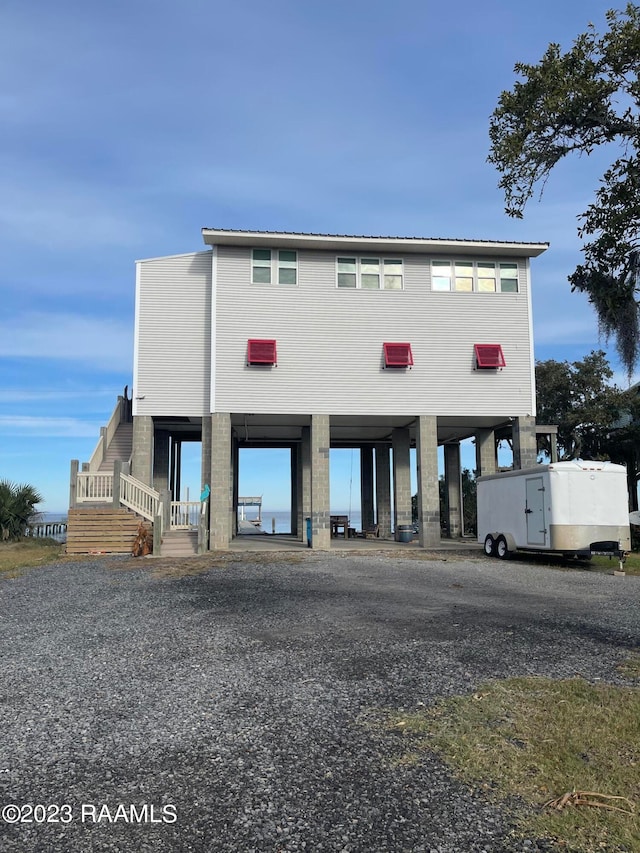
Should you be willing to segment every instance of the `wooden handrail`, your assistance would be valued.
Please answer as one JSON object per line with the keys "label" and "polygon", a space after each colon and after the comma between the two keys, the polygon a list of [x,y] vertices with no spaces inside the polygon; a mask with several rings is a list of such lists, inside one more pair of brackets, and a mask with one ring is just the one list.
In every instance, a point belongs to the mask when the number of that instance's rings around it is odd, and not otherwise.
{"label": "wooden handrail", "polygon": [[160,504],[160,494],[156,490],[127,474],[120,473],[120,503],[128,507],[146,519],[153,521],[158,514],[158,508]]}
{"label": "wooden handrail", "polygon": [[108,503],[112,501],[113,497],[113,474],[105,472],[87,471],[77,473],[76,503]]}

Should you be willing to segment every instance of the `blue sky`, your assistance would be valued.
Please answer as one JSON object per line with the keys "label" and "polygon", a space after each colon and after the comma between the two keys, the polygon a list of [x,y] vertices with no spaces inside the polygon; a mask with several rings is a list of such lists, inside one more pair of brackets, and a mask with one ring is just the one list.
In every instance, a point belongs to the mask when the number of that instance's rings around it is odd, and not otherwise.
{"label": "blue sky", "polygon": [[[88,460],[119,394],[132,380],[134,260],[203,249],[200,228],[209,227],[551,242],[551,250],[532,263],[536,358],[577,359],[602,345],[592,310],[583,296],[571,294],[566,279],[580,259],[575,216],[587,207],[606,161],[604,152],[560,165],[549,181],[542,202],[532,201],[523,222],[506,218],[494,168],[487,164],[489,117],[502,90],[512,88],[516,61],[536,63],[551,40],[567,48],[590,20],[603,31],[605,10],[615,4],[582,0],[438,4],[424,0],[329,0],[302,2],[291,0],[115,0],[103,4],[66,0],[52,3],[5,0],[0,9],[0,420],[0,478],[32,483],[44,494],[44,511],[66,511],[70,459]],[[247,465],[240,491],[265,493],[273,510],[286,507],[284,492],[272,478],[281,461],[275,457]],[[352,461],[342,455],[333,460],[332,506],[346,508]]]}

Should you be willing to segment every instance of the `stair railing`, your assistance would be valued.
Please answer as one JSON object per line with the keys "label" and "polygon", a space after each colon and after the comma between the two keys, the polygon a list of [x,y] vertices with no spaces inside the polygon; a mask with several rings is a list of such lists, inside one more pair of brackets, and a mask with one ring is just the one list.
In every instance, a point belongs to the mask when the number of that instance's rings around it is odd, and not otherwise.
{"label": "stair railing", "polygon": [[90,503],[111,503],[113,498],[113,473],[91,471],[78,471],[76,475],[76,487],[75,504]]}
{"label": "stair railing", "polygon": [[97,471],[104,459],[108,448],[119,425],[123,420],[125,415],[124,398],[118,395],[117,401],[107,426],[100,429],[100,436],[97,443],[88,465],[90,471]]}
{"label": "stair railing", "polygon": [[122,472],[120,474],[120,503],[152,522],[159,513],[158,509],[161,503],[160,494],[159,492],[129,475]]}
{"label": "stair railing", "polygon": [[201,508],[201,502],[199,501],[171,501],[170,530],[193,530],[198,528]]}

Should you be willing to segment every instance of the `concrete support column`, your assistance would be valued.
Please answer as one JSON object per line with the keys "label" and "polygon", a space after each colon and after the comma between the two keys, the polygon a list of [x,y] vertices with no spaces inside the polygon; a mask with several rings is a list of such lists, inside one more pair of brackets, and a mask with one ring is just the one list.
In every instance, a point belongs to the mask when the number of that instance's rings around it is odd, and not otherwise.
{"label": "concrete support column", "polygon": [[311,438],[310,427],[304,426],[301,431],[301,435],[300,454],[301,460],[299,476],[300,482],[300,500],[301,522],[299,530],[299,535],[303,542],[307,539],[307,526],[306,519],[311,517]]}
{"label": "concrete support column", "polygon": [[132,459],[131,472],[132,476],[146,484],[152,487],[153,463],[153,450],[154,424],[151,416],[135,415],[133,419]]}
{"label": "concrete support column", "polygon": [[312,415],[311,420],[311,490],[312,548],[319,550],[329,550],[331,533],[330,526],[330,466],[329,462],[330,442],[330,415]]}
{"label": "concrete support column", "polygon": [[154,436],[153,471],[153,487],[158,491],[169,489],[170,445],[170,433],[165,430],[156,430]]}
{"label": "concrete support column", "polygon": [[447,500],[447,529],[449,538],[459,538],[462,533],[462,486],[460,456],[460,446],[459,442],[444,444],[445,482],[445,492]]}
{"label": "concrete support column", "polygon": [[495,434],[493,430],[489,429],[478,429],[475,436],[476,448],[476,466],[477,476],[483,476],[495,474],[497,470],[496,447]]}
{"label": "concrete support column", "polygon": [[378,526],[380,538],[389,539],[391,535],[391,501],[390,478],[390,449],[389,444],[375,444],[376,502],[376,522]]}
{"label": "concrete support column", "polygon": [[394,505],[394,521],[395,537],[398,541],[399,525],[412,525],[412,519],[410,461],[410,436],[408,428],[401,428],[392,430],[393,468]]}
{"label": "concrete support column", "polygon": [[551,433],[550,438],[550,459],[551,463],[557,462],[558,460],[557,437],[557,433]]}
{"label": "concrete support column", "polygon": [[231,434],[231,419],[229,413],[212,413],[211,418],[211,456],[210,533],[210,546],[212,550],[224,550],[228,548],[231,537],[230,510],[233,500]]}
{"label": "concrete support column", "polygon": [[361,490],[361,523],[363,532],[374,525],[374,484],[373,461],[373,446],[360,447],[360,468]]}
{"label": "concrete support column", "polygon": [[440,526],[437,437],[437,416],[419,416],[417,420],[416,441],[417,472],[418,486],[418,502],[419,542],[421,547],[427,547],[437,545],[441,539]]}
{"label": "concrete support column", "polygon": [[298,501],[299,489],[298,476],[299,454],[299,444],[291,445],[290,452],[290,483],[291,491],[290,532],[292,536],[298,536],[299,524],[299,510]]}
{"label": "concrete support column", "polygon": [[532,415],[517,417],[513,424],[513,467],[517,470],[533,467],[537,464],[537,453],[535,419]]}

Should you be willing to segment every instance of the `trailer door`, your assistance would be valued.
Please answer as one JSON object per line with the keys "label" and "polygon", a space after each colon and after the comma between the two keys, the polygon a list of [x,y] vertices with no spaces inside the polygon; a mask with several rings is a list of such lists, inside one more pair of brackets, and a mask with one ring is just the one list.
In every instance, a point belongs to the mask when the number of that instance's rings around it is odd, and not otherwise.
{"label": "trailer door", "polygon": [[526,480],[526,505],[525,509],[527,534],[527,544],[534,546],[546,546],[546,532],[544,503],[545,491],[542,477],[533,477]]}

